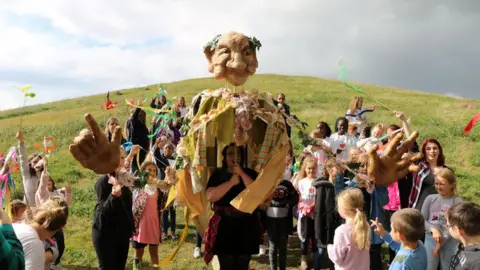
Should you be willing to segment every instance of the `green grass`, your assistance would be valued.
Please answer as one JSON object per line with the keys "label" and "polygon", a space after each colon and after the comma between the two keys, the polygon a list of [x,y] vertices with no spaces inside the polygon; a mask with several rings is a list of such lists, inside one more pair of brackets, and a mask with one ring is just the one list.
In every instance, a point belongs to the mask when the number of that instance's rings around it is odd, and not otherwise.
{"label": "green grass", "polygon": [[[90,111],[103,126],[105,115],[100,106],[105,100],[105,95],[97,95],[0,112],[0,151],[7,151],[9,147],[16,144],[15,135],[22,115],[28,153],[34,153],[33,143],[42,143],[42,136],[51,136],[57,140],[57,149],[52,153],[49,170],[60,187],[67,182],[72,183],[74,196],[71,215],[66,231],[66,253],[62,263],[74,269],[86,269],[96,266],[97,262],[91,240],[91,226],[95,198],[93,187],[96,177],[93,173],[80,167],[68,152],[68,146],[79,131],[85,127],[83,115]],[[480,175],[480,132],[477,128],[467,137],[463,135],[463,127],[477,110],[464,108],[463,104],[468,103],[480,108],[480,101],[461,100],[439,95],[368,85],[359,85],[365,92],[391,107],[404,112],[408,117],[412,117],[411,128],[420,132],[419,142],[427,137],[434,137],[439,139],[444,148],[447,164],[456,170],[459,180],[459,194],[465,199],[480,202],[480,190],[476,185]],[[342,86],[339,82],[310,77],[271,75],[255,75],[248,82],[244,89],[254,88],[275,94],[279,92],[285,93],[292,112],[309,123],[312,129],[317,121],[326,121],[333,127],[336,117],[343,115],[356,93]],[[223,87],[224,83],[208,78],[203,78],[165,84],[170,98],[174,96],[185,96],[188,102],[198,92],[205,89]],[[163,269],[202,269],[202,260],[194,260],[192,256],[194,245],[194,230],[190,227],[188,240],[181,249],[174,262]],[[120,90],[121,96],[112,91],[111,96],[112,101],[119,101],[121,106],[107,113],[107,117],[114,115],[123,121],[127,119],[128,109],[124,103],[125,99],[143,99],[145,95],[154,93],[156,88],[152,86],[150,90],[140,89]],[[368,115],[369,122],[390,124],[397,122],[392,113],[377,105],[377,111]],[[293,248],[289,252],[289,266],[296,267],[299,259],[298,240],[292,239]],[[252,266],[256,269],[268,269],[268,258],[253,258]],[[164,259],[174,247],[174,243],[168,242],[161,245],[159,258]],[[179,234],[184,225],[180,211],[177,216]],[[293,139],[297,152],[301,148],[299,139],[294,135]],[[370,107],[376,102],[366,97],[365,105]],[[20,179],[18,174],[13,176],[18,184]],[[21,188],[19,184],[19,190],[14,196],[21,196]]]}

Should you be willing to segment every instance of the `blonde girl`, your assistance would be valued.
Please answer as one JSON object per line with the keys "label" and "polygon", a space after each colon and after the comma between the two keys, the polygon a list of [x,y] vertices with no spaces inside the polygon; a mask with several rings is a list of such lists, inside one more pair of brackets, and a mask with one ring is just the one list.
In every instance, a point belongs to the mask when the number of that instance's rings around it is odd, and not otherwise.
{"label": "blonde girl", "polygon": [[308,257],[308,243],[311,238],[313,251],[316,251],[317,246],[315,236],[314,215],[316,192],[313,182],[316,180],[317,172],[317,162],[314,158],[310,157],[305,159],[299,173],[298,189],[300,196],[298,207],[298,220],[297,229],[299,237],[301,241],[301,250],[302,254],[301,261],[301,269],[306,269],[308,265],[307,259]]}
{"label": "blonde girl", "polygon": [[367,138],[359,140],[356,146],[367,152],[375,145],[378,145],[378,147],[382,146],[383,142],[379,140],[378,139],[382,137],[385,133],[386,129],[384,125],[382,124],[378,124],[373,127],[371,132],[371,136]]}
{"label": "blonde girl", "polygon": [[[357,96],[352,101],[349,108],[346,113],[346,118],[348,119],[349,123],[358,127],[357,133],[360,134],[362,133],[365,126],[366,120],[367,122],[366,115],[365,111],[363,108],[363,97]],[[375,109],[368,109],[368,111],[372,111]]]}
{"label": "blonde girl", "polygon": [[145,246],[149,246],[150,257],[153,269],[158,269],[159,258],[158,255],[158,245],[160,244],[161,236],[161,212],[163,208],[163,192],[161,192],[157,184],[157,168],[155,164],[151,162],[144,162],[140,168],[142,172],[149,171],[149,177],[145,186],[140,188],[134,189],[133,194],[133,213],[135,228],[135,234],[132,238],[132,246],[135,251],[135,255],[133,269],[140,269],[144,253]]}
{"label": "blonde girl", "polygon": [[456,187],[456,177],[454,172],[448,168],[439,168],[435,176],[435,188],[439,194],[429,195],[425,200],[422,207],[422,214],[425,220],[425,227],[426,231],[425,240],[425,247],[427,251],[428,263],[428,269],[449,269],[449,264],[455,248],[458,243],[449,233],[445,215],[447,210],[453,205],[464,201],[455,195]]}
{"label": "blonde girl", "polygon": [[364,198],[362,192],[358,189],[354,188],[350,188],[340,192],[337,201],[339,215],[346,220],[346,223],[340,226],[335,230],[335,234],[333,244],[327,246],[328,257],[335,265],[335,269],[351,269],[366,270],[370,269],[370,253],[369,255],[371,229],[363,212],[364,204]]}
{"label": "blonde girl", "polygon": [[15,223],[13,226],[15,233],[22,244],[25,257],[25,269],[44,269],[46,261],[53,261],[53,254],[49,251],[45,252],[44,244],[42,241],[53,237],[56,232],[62,229],[66,225],[68,217],[68,207],[66,202],[60,197],[51,197],[39,207],[31,219],[27,219],[24,223]]}

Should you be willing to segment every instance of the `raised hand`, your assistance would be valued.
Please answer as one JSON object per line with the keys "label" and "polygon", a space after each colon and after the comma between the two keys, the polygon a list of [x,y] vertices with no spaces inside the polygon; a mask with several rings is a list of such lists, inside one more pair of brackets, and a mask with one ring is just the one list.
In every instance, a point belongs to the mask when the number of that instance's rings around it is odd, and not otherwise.
{"label": "raised hand", "polygon": [[371,220],[371,227],[374,228],[374,232],[381,237],[385,237],[386,233],[387,233],[382,224],[378,221],[378,216],[375,220]]}
{"label": "raised hand", "polygon": [[412,155],[408,155],[402,158],[403,155],[407,152],[418,137],[418,132],[413,132],[408,139],[399,146],[400,141],[403,137],[403,133],[399,133],[389,144],[385,150],[381,158],[378,155],[376,151],[377,147],[376,145],[370,149],[369,154],[368,176],[374,181],[376,185],[386,186],[406,176],[410,172],[417,172],[420,167],[412,163],[420,159],[424,156],[420,153]]}
{"label": "raised hand", "polygon": [[95,119],[87,112],[85,119],[89,128],[82,130],[78,136],[74,140],[73,144],[70,145],[69,150],[75,159],[84,167],[93,171],[98,174],[105,174],[113,172],[120,166],[120,146],[122,135],[120,127],[116,127],[111,143],[109,143],[105,135],[101,130]]}
{"label": "raised hand", "polygon": [[19,143],[23,143],[24,141],[24,136],[22,131],[20,130],[19,130],[16,135],[16,137]]}

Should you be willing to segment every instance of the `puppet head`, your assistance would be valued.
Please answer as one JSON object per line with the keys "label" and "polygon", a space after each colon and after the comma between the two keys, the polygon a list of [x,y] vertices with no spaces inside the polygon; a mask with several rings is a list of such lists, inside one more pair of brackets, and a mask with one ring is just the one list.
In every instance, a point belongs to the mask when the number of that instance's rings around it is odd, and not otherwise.
{"label": "puppet head", "polygon": [[204,47],[204,53],[208,61],[208,68],[209,72],[213,73],[217,80],[226,80],[231,84],[235,86],[243,85],[247,81],[248,77],[254,74],[258,66],[258,63],[255,51],[261,47],[261,43],[254,37],[248,37],[240,33],[234,32],[230,32],[222,35],[218,35]]}

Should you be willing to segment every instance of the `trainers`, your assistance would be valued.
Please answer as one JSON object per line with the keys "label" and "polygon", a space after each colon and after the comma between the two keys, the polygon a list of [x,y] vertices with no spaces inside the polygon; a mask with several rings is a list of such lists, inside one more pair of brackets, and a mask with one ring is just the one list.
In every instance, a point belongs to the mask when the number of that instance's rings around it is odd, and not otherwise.
{"label": "trainers", "polygon": [[265,247],[264,245],[260,245],[259,250],[259,256],[262,256],[266,254]]}
{"label": "trainers", "polygon": [[199,247],[195,247],[193,254],[193,256],[196,260],[197,259],[201,257],[201,249]]}

